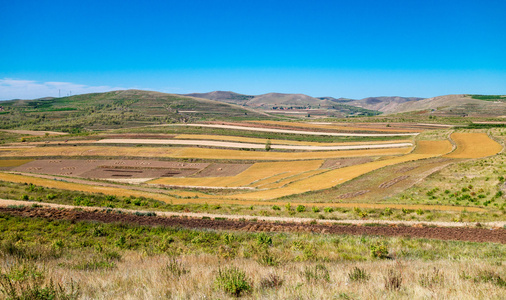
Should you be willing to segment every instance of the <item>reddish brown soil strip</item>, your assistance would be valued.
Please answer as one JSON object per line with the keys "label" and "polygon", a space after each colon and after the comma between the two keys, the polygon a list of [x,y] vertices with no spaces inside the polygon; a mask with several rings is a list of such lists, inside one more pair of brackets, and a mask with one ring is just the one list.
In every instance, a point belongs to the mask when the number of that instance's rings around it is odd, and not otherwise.
{"label": "reddish brown soil strip", "polygon": [[397,183],[406,179],[410,177],[409,175],[404,175],[399,177],[398,177],[391,180],[383,183],[379,185],[379,188],[384,188],[384,189],[388,188]]}
{"label": "reddish brown soil strip", "polygon": [[221,220],[182,218],[171,218],[151,216],[139,216],[125,213],[92,211],[82,211],[63,209],[31,208],[18,208],[0,207],[0,212],[23,217],[57,219],[77,221],[95,221],[107,223],[112,223],[116,222],[152,226],[170,226],[201,229],[255,231],[284,232],[307,232],[329,234],[371,235],[388,236],[399,236],[404,237],[482,242],[506,243],[506,229],[464,228],[446,227],[429,227],[385,226],[325,225],[321,224],[317,225],[290,223],[278,223],[226,220]]}
{"label": "reddish brown soil strip", "polygon": [[362,190],[360,191],[347,193],[337,196],[336,199],[345,199],[352,198],[365,194],[369,192],[369,190]]}
{"label": "reddish brown soil strip", "polygon": [[110,135],[101,135],[97,137],[102,138],[127,138],[152,139],[168,139],[176,137],[174,136],[176,135],[160,134],[112,134]]}

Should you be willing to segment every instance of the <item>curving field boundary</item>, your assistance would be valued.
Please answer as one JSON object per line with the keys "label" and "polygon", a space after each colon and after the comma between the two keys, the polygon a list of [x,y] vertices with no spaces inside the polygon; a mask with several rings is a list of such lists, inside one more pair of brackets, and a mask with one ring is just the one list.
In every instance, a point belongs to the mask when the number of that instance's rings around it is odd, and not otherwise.
{"label": "curving field boundary", "polygon": [[[265,149],[265,144],[242,143],[238,142],[215,141],[209,140],[194,140],[172,139],[103,139],[96,142],[100,144],[137,144],[135,145],[146,144],[173,145],[209,146],[213,147],[236,148]],[[294,150],[317,151],[349,150],[377,149],[390,148],[396,148],[411,147],[414,145],[410,142],[404,143],[365,144],[359,145],[341,145],[323,146],[301,145],[278,145],[272,144],[271,149]]]}
{"label": "curving field boundary", "polygon": [[257,222],[241,221],[230,219],[220,220],[202,219],[183,217],[149,216],[140,216],[130,213],[108,213],[99,211],[46,208],[32,208],[26,207],[18,208],[0,207],[0,212],[23,217],[37,218],[62,219],[77,221],[91,221],[107,223],[126,223],[151,226],[165,226],[206,229],[227,230],[282,232],[308,232],[326,234],[340,234],[394,236],[400,236],[447,240],[460,240],[464,241],[506,243],[506,230],[498,228],[491,230],[487,228],[449,227],[399,226],[365,226],[330,224],[302,224],[297,222],[289,221],[285,223]]}
{"label": "curving field boundary", "polygon": [[457,147],[453,152],[444,156],[451,158],[481,158],[491,156],[501,152],[503,146],[492,139],[485,133],[451,133],[451,139],[456,143]]}
{"label": "curving field boundary", "polygon": [[6,149],[0,149],[0,157],[52,157],[57,156],[78,157],[82,156],[91,157],[97,156],[118,157],[153,157],[176,158],[216,159],[239,160],[301,160],[351,157],[370,156],[400,155],[410,153],[413,147],[397,148],[375,149],[353,150],[329,151],[301,152],[277,152],[255,151],[246,151],[231,149],[210,149],[190,147],[126,147],[104,146],[65,146],[51,147],[47,146],[42,149],[41,147]]}
{"label": "curving field boundary", "polygon": [[[374,145],[379,144],[402,143],[413,143],[411,139],[399,140],[372,141],[356,142],[341,142],[331,143],[319,142],[299,141],[289,140],[269,139],[273,145],[289,145],[312,146],[337,146],[360,145]],[[254,143],[261,144],[265,145],[268,139],[262,138],[256,138],[237,136],[214,135],[198,134],[182,134],[174,136],[175,139],[190,140],[207,140],[230,141],[246,143]]]}
{"label": "curving field boundary", "polygon": [[404,136],[415,136],[420,133],[391,133],[387,134],[383,133],[379,134],[369,133],[344,133],[326,132],[304,131],[298,130],[276,129],[270,128],[252,127],[231,125],[209,124],[165,124],[162,126],[187,126],[198,127],[217,128],[239,130],[253,131],[266,132],[276,133],[299,134],[307,135],[326,136],[351,136],[374,137],[381,137]]}

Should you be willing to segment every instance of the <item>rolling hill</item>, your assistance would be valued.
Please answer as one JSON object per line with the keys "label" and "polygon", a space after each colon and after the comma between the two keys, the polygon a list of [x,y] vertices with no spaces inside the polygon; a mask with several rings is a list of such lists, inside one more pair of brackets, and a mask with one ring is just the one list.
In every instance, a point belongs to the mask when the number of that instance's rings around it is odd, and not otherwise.
{"label": "rolling hill", "polygon": [[359,100],[353,100],[346,103],[350,105],[367,109],[380,111],[386,113],[397,112],[397,108],[398,108],[400,104],[408,102],[416,102],[424,98],[410,97],[399,97],[396,96],[392,97],[370,97]]}
{"label": "rolling hill", "polygon": [[265,110],[277,113],[291,113],[298,112],[302,114],[309,114],[310,112],[317,115],[323,115],[339,117],[343,117],[355,115],[376,115],[381,112],[360,107],[348,105],[351,99],[326,97],[317,98],[302,94],[269,93],[255,96],[222,91],[213,91],[215,92],[185,94],[185,96],[189,96],[215,100],[221,102],[238,104],[244,107],[249,107],[254,109]]}
{"label": "rolling hill", "polygon": [[435,115],[448,115],[457,116],[461,115],[466,116],[506,116],[506,99],[493,99],[493,98],[485,100],[475,98],[480,98],[480,96],[459,94],[455,95],[449,95],[441,96],[415,101],[409,101],[399,104],[391,113],[401,113],[415,111],[423,111],[430,112]]}
{"label": "rolling hill", "polygon": [[247,108],[232,104],[200,98],[140,90],[123,90],[103,93],[84,94],[59,98],[28,100],[13,100],[1,102],[2,110],[0,116],[0,128],[17,128],[74,132],[86,129],[103,129],[164,123],[185,122],[217,118],[228,119],[232,118],[251,119],[266,118],[265,113],[257,112]]}

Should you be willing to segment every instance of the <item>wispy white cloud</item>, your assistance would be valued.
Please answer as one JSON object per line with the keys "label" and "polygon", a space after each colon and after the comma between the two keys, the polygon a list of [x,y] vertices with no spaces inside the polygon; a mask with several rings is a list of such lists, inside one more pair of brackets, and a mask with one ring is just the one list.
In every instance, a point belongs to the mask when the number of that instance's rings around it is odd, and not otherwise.
{"label": "wispy white cloud", "polygon": [[13,79],[9,78],[0,79],[0,100],[21,99],[32,99],[51,96],[51,97],[65,96],[71,93],[71,95],[100,92],[105,92],[115,90],[121,90],[126,89],[121,87],[101,86],[92,86],[67,82],[42,82],[30,80]]}

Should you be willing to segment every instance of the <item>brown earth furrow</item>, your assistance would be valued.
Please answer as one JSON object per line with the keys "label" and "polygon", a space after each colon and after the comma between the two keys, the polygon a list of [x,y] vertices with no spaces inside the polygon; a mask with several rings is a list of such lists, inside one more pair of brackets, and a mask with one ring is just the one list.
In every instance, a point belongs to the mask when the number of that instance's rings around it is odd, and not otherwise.
{"label": "brown earth furrow", "polygon": [[461,227],[442,227],[376,226],[336,225],[314,224],[303,224],[291,222],[279,223],[243,221],[231,220],[201,219],[181,217],[174,217],[142,216],[125,213],[119,213],[113,210],[105,211],[83,211],[64,209],[33,208],[25,207],[20,208],[6,207],[0,207],[0,212],[23,217],[58,219],[77,221],[95,221],[107,223],[113,223],[117,222],[150,226],[165,226],[204,229],[253,231],[286,232],[307,232],[331,234],[394,236],[404,237],[479,242],[490,242],[506,244],[506,230],[501,228],[493,229]]}

